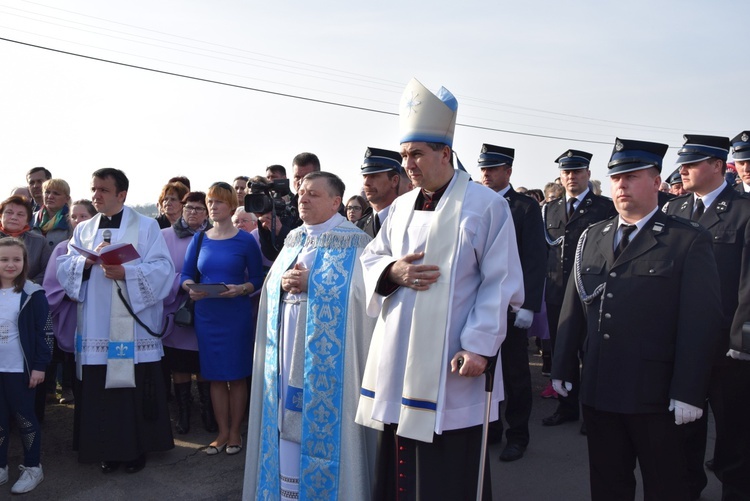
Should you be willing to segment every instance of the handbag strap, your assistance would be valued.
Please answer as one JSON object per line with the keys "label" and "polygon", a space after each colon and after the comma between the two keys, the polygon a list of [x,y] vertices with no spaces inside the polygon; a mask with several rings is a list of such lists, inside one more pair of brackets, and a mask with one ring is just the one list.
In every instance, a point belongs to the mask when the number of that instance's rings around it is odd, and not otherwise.
{"label": "handbag strap", "polygon": [[[159,338],[164,336],[168,327],[169,323],[168,321],[164,323],[163,327],[160,333],[157,333],[151,330],[136,314],[128,303],[123,294],[120,286],[117,280],[114,281],[118,289],[118,295],[129,313],[138,324],[147,331],[147,333],[154,337]],[[200,271],[197,270],[197,261],[202,245],[202,243],[205,232],[201,231],[198,238],[198,248],[196,252],[196,277],[195,282],[199,284],[200,278]]]}
{"label": "handbag strap", "polygon": [[196,254],[196,268],[195,283],[200,283],[201,275],[200,271],[198,267],[198,260],[202,246],[202,242],[206,231],[201,231],[198,237],[197,247]]}

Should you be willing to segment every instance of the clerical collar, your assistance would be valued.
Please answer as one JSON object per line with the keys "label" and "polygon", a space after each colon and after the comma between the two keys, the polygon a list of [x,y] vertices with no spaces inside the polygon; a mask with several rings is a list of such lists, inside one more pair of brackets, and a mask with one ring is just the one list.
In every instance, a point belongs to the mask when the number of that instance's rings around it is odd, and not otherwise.
{"label": "clerical collar", "polygon": [[99,229],[107,228],[111,228],[115,229],[120,227],[124,210],[121,210],[120,212],[111,217],[106,216],[102,214],[100,220],[99,225]]}
{"label": "clerical collar", "polygon": [[420,189],[415,205],[415,210],[428,211],[434,211],[443,195],[453,179],[452,177],[447,183],[430,195],[424,189]]}

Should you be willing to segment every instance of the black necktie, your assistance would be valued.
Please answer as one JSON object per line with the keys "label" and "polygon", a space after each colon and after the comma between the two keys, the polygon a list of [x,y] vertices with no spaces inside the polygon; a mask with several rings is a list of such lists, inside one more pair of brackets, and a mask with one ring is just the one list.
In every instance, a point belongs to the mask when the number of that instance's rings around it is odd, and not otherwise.
{"label": "black necktie", "polygon": [[620,226],[622,230],[621,238],[614,253],[616,260],[622,252],[627,246],[629,244],[631,235],[636,229],[635,225],[624,224]]}
{"label": "black necktie", "polygon": [[571,219],[575,212],[575,203],[577,202],[577,198],[573,197],[572,197],[569,202],[570,202],[570,206],[568,212],[568,219]]}
{"label": "black necktie", "polygon": [[379,217],[377,213],[373,211],[372,218],[373,216],[373,231],[374,235],[373,236],[377,234],[379,231],[381,225],[379,219]]}
{"label": "black necktie", "polygon": [[691,219],[694,221],[698,221],[704,213],[705,211],[705,206],[702,200],[703,199],[698,198],[696,201],[695,205],[695,209]]}

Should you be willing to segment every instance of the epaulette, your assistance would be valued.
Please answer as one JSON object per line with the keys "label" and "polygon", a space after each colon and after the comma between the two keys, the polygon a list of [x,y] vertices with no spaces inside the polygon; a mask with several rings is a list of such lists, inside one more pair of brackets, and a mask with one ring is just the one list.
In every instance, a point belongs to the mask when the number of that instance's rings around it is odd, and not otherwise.
{"label": "epaulette", "polygon": [[[612,223],[616,221],[616,220],[618,216],[617,214],[613,216],[610,216],[612,217],[597,222],[590,225],[591,230],[592,229],[597,228],[608,223],[611,225]],[[609,231],[609,227],[607,227],[602,229],[602,233],[604,234],[608,232]]]}

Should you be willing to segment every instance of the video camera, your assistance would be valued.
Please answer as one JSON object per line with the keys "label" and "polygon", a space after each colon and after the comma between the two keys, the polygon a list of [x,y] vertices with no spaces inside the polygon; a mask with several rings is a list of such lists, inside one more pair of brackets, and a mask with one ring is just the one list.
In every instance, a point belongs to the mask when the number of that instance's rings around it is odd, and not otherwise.
{"label": "video camera", "polygon": [[258,214],[265,214],[271,212],[283,218],[291,209],[283,197],[291,194],[291,192],[288,179],[274,179],[271,184],[263,183],[251,183],[250,188],[250,194],[245,196],[244,205],[246,212]]}
{"label": "video camera", "polygon": [[[286,234],[292,229],[301,224],[295,204],[285,200],[284,197],[291,194],[289,179],[276,179],[269,183],[250,183],[250,194],[246,195],[244,201],[245,211],[256,215],[271,214],[270,227],[268,232],[259,225],[259,235],[261,243],[261,250],[268,259],[273,260],[281,249]],[[281,228],[277,224],[277,218],[281,223]],[[280,233],[277,239],[277,228]]]}

